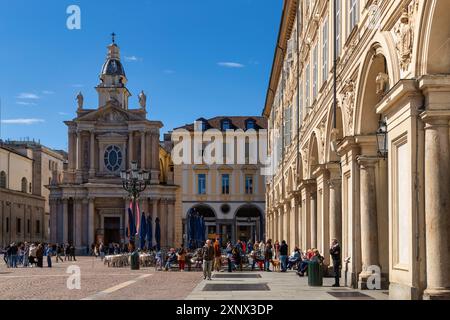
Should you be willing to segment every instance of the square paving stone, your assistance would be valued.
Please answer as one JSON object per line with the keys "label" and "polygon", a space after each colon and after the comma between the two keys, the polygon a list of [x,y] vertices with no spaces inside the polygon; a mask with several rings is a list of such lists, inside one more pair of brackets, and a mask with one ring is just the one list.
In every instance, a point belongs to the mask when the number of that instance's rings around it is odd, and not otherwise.
{"label": "square paving stone", "polygon": [[270,289],[266,283],[260,283],[256,284],[206,284],[202,291],[270,291]]}
{"label": "square paving stone", "polygon": [[350,292],[342,292],[336,291],[334,292],[329,292],[327,293],[336,298],[344,300],[344,299],[351,300],[374,300],[374,298],[360,292],[348,291]]}

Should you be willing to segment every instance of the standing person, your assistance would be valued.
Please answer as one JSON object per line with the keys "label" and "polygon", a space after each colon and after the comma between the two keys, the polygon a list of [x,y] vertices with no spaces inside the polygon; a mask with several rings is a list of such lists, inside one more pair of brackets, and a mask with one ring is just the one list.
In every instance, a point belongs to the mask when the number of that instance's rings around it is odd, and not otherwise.
{"label": "standing person", "polygon": [[271,272],[270,267],[270,262],[272,261],[273,257],[273,251],[272,240],[270,239],[266,242],[264,254],[265,262],[265,271],[270,272]]}
{"label": "standing person", "polygon": [[70,253],[70,247],[69,243],[66,243],[64,247],[64,251],[65,257],[64,259],[65,261],[68,260],[70,261],[71,260]]}
{"label": "standing person", "polygon": [[285,240],[282,240],[282,244],[280,246],[279,252],[280,252],[281,270],[281,272],[286,272],[287,270],[287,266],[288,250],[288,246]]}
{"label": "standing person", "polygon": [[64,261],[61,256],[63,252],[63,250],[62,245],[58,244],[56,248],[56,260],[57,264],[59,261],[57,260],[60,260],[61,262],[65,262]]}
{"label": "standing person", "polygon": [[220,271],[221,269],[221,251],[220,247],[219,238],[216,238],[216,239],[214,243],[214,270],[216,271]]}
{"label": "standing person", "polygon": [[100,253],[101,261],[103,261],[105,256],[105,247],[103,243],[104,242],[101,242],[99,248]]}
{"label": "standing person", "polygon": [[10,250],[10,267],[13,268],[17,268],[17,259],[18,249],[17,245],[13,242],[11,245]]}
{"label": "standing person", "polygon": [[233,266],[232,265],[232,251],[233,249],[230,241],[229,243],[228,241],[226,249],[227,260],[228,268],[228,272],[230,272],[231,274]]}
{"label": "standing person", "polygon": [[75,248],[73,244],[71,243],[69,247],[70,259],[70,260],[77,261],[75,257]]}
{"label": "standing person", "polygon": [[180,271],[183,272],[184,272],[186,257],[186,251],[182,245],[180,249],[177,253],[177,257]]}
{"label": "standing person", "polygon": [[36,261],[37,245],[34,243],[33,242],[30,246],[29,253],[29,261],[32,266],[35,265],[36,267]]}
{"label": "standing person", "polygon": [[36,252],[37,263],[37,267],[43,268],[43,260],[44,252],[44,248],[42,244],[38,244]]}
{"label": "standing person", "polygon": [[280,249],[280,245],[279,241],[276,241],[274,245],[275,254],[274,258],[277,259],[281,258],[279,257],[280,253],[279,251]]}
{"label": "standing person", "polygon": [[332,287],[340,287],[340,276],[341,256],[341,251],[339,243],[337,239],[333,239],[331,245],[330,250],[330,254],[332,258],[333,264],[333,270],[335,279],[335,283]]}
{"label": "standing person", "polygon": [[[5,263],[6,261],[7,268],[10,268],[11,266],[11,244],[7,246],[5,250],[4,257]],[[6,260],[5,258],[6,256]]]}
{"label": "standing person", "polygon": [[203,248],[203,269],[204,279],[212,280],[211,279],[212,265],[214,257],[214,249],[211,243],[211,240],[207,239],[205,246]]}
{"label": "standing person", "polygon": [[25,241],[24,248],[24,252],[23,267],[28,267],[29,265],[29,259],[30,247],[28,243],[26,242]]}
{"label": "standing person", "polygon": [[51,258],[53,254],[53,250],[51,245],[49,243],[46,248],[45,255],[47,256],[47,260],[48,268],[51,268],[52,267],[52,263]]}

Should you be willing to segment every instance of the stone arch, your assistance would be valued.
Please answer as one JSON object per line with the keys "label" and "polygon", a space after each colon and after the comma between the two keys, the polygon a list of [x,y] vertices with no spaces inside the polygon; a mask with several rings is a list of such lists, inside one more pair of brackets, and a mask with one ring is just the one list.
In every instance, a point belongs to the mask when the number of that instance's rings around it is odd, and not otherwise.
{"label": "stone arch", "polygon": [[450,74],[450,44],[450,20],[445,13],[450,11],[450,1],[431,0],[429,1],[419,1],[419,5],[422,9],[421,21],[415,31],[416,37],[414,45],[416,52],[415,65],[417,69],[417,74]]}
{"label": "stone arch", "polygon": [[217,215],[215,211],[210,205],[202,203],[197,203],[199,204],[196,204],[191,207],[190,208],[186,214],[186,217],[189,211],[193,209],[195,210],[201,215],[205,218],[214,218],[214,220],[217,216]]}
{"label": "stone arch", "polygon": [[355,126],[354,135],[369,135],[373,134],[377,131],[380,117],[377,113],[375,108],[383,96],[377,93],[377,78],[380,73],[384,73],[388,75],[386,91],[393,86],[393,82],[388,62],[385,52],[380,44],[381,43],[374,43],[367,53],[367,54],[363,63],[364,69],[363,67],[358,78],[358,92],[355,107],[355,117],[354,122]]}
{"label": "stone arch", "polygon": [[262,217],[263,213],[256,205],[249,203],[248,204],[244,204],[240,206],[235,210],[234,214],[234,218],[241,217]]}
{"label": "stone arch", "polygon": [[316,133],[313,133],[312,137],[310,139],[309,144],[308,165],[308,177],[312,179],[313,172],[318,165],[320,164],[319,151],[318,141]]}

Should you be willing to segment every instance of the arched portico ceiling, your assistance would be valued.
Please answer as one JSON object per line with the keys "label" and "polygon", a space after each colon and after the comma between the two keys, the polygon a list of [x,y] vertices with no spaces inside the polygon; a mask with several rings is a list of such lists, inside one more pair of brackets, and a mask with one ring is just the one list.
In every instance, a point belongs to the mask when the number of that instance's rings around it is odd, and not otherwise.
{"label": "arched portico ceiling", "polygon": [[210,206],[206,204],[194,204],[188,211],[188,212],[193,209],[197,212],[202,216],[206,218],[216,218],[216,214],[213,208]]}
{"label": "arched portico ceiling", "polygon": [[358,90],[356,96],[355,104],[354,132],[355,135],[369,135],[373,134],[377,131],[380,116],[376,112],[376,107],[386,91],[393,85],[393,82],[387,61],[385,52],[379,43],[374,43],[367,53],[358,80]]}
{"label": "arched portico ceiling", "polygon": [[262,213],[261,211],[256,205],[252,204],[245,204],[236,209],[235,213],[235,217],[238,218],[257,218],[262,217]]}
{"label": "arched portico ceiling", "polygon": [[430,74],[450,74],[450,21],[448,14],[450,11],[450,1],[446,0],[429,0],[427,1],[419,1],[418,5],[419,11],[423,12],[419,25],[415,32],[418,36],[415,42],[416,53],[416,65],[419,75]]}

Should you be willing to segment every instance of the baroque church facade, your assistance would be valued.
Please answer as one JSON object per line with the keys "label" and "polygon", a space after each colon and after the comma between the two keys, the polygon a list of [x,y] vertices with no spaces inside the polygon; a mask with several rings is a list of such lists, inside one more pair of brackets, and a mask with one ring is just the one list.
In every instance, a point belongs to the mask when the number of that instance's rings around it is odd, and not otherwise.
{"label": "baroque church facade", "polygon": [[64,172],[64,177],[61,183],[50,186],[50,241],[54,243],[73,243],[79,252],[83,252],[94,243],[127,243],[126,232],[128,221],[127,210],[131,201],[123,187],[120,177],[120,171],[131,169],[131,161],[137,161],[139,169],[150,172],[150,183],[140,196],[139,203],[140,210],[151,217],[153,222],[159,217],[161,229],[161,246],[170,246],[181,242],[180,231],[176,235],[177,226],[175,212],[175,195],[177,187],[173,183],[173,173],[170,168],[170,156],[160,144],[159,137],[163,124],[159,121],[147,120],[146,97],[142,91],[139,97],[139,107],[131,108],[129,100],[131,94],[126,87],[127,79],[120,58],[120,50],[114,40],[108,47],[108,53],[100,75],[100,83],[96,88],[98,95],[98,107],[94,109],[83,108],[84,99],[81,93],[77,96],[78,106],[76,119],[64,122],[68,128],[68,165]]}

